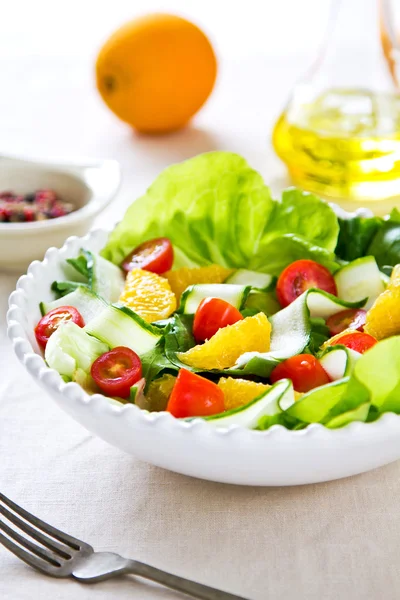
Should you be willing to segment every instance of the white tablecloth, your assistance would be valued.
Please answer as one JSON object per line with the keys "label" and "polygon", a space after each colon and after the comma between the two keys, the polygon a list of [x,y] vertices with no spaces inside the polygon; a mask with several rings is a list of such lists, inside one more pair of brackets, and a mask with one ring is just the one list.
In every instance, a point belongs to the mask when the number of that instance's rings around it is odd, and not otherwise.
{"label": "white tablecloth", "polygon": [[[5,332],[6,301],[15,284],[15,275],[0,275],[0,490],[42,518],[99,548],[116,552],[252,599],[306,600],[398,600],[400,585],[400,462],[348,480],[304,487],[264,489],[234,487],[187,478],[144,464],[96,439],[62,412],[38,388],[12,354]],[[207,150],[226,149],[242,153],[276,190],[285,185],[284,170],[269,148],[269,131],[302,64],[301,57],[274,59],[274,43],[283,55],[298,32],[293,21],[285,41],[265,19],[268,35],[274,38],[265,57],[256,50],[264,44],[258,12],[247,23],[247,39],[240,28],[243,3],[229,3],[233,21],[213,2],[200,3],[203,22],[206,6],[223,33],[226,20],[236,37],[216,39],[218,46],[230,45],[235,57],[222,61],[220,77],[214,96],[190,129],[162,138],[139,137],[117,121],[99,100],[91,84],[91,57],[79,57],[87,30],[80,20],[76,1],[67,5],[77,12],[57,16],[60,38],[71,41],[61,53],[57,33],[50,25],[48,41],[56,50],[47,52],[43,26],[35,35],[35,18],[45,19],[44,3],[55,21],[54,3],[45,2],[24,3],[31,28],[17,16],[25,9],[18,2],[9,3],[8,22],[0,27],[0,62],[3,87],[0,96],[0,135],[2,151],[57,157],[87,155],[118,158],[124,170],[124,184],[116,201],[99,220],[98,225],[117,221],[128,204],[141,193],[163,167]],[[95,598],[174,600],[182,596],[127,578],[87,587],[74,582],[48,579],[28,568],[0,546],[0,598],[6,600],[61,600]],[[117,23],[117,16],[108,23],[106,9],[96,2],[103,24],[100,37],[98,21],[94,22],[99,39]],[[287,1],[270,5],[267,16],[284,11]],[[123,21],[128,16],[127,3],[113,3]],[[31,50],[19,52],[27,35]],[[86,3],[79,3],[86,18],[90,12]],[[298,19],[298,4],[292,3],[292,14]],[[67,33],[76,22],[75,36]],[[257,31],[258,42],[252,39],[251,31]],[[9,29],[13,13],[15,31]],[[9,48],[15,53],[10,60]]]}

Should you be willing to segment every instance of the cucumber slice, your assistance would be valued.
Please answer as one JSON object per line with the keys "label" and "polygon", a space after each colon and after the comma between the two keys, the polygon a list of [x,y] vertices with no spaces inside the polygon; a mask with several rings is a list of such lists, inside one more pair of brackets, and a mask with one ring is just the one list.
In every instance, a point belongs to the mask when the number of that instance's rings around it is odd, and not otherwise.
{"label": "cucumber slice", "polygon": [[251,429],[257,428],[261,424],[265,429],[265,421],[268,420],[269,426],[272,424],[271,420],[275,418],[276,422],[286,408],[294,402],[294,394],[292,384],[289,380],[283,380],[278,382],[258,397],[246,405],[221,414],[204,418],[208,424],[216,428],[225,428],[233,425],[237,425]]}
{"label": "cucumber slice", "polygon": [[303,397],[288,408],[285,413],[289,417],[294,418],[305,423],[320,422],[339,401],[347,387],[349,378],[345,378],[319,387],[305,394]]}
{"label": "cucumber slice", "polygon": [[152,326],[147,323],[127,307],[108,306],[84,328],[86,332],[107,344],[112,348],[119,346],[124,346],[130,348],[140,356],[154,349],[157,344],[163,335],[160,329]]}
{"label": "cucumber slice", "polygon": [[56,294],[57,299],[62,297],[74,291],[78,288],[82,286],[88,288],[88,284],[80,282],[74,281],[54,281],[51,286],[51,290]]}
{"label": "cucumber slice", "polygon": [[77,373],[89,375],[92,363],[101,355],[110,350],[108,345],[89,335],[81,328],[71,321],[60,325],[57,329],[50,337],[45,350],[45,360],[49,366],[59,372],[63,376],[74,380]]}
{"label": "cucumber slice", "polygon": [[355,302],[366,298],[365,310],[368,310],[385,288],[381,273],[374,257],[368,256],[357,259],[345,266],[335,273],[334,277],[338,292],[338,296],[342,299],[349,302]]}
{"label": "cucumber slice", "polygon": [[273,288],[277,278],[271,275],[249,270],[243,269],[239,269],[228,277],[225,282],[227,284],[244,285],[248,285],[259,290],[265,291],[269,291]]}
{"label": "cucumber slice", "polygon": [[354,365],[361,356],[361,354],[343,346],[337,345],[326,348],[326,352],[320,357],[319,362],[329,376],[332,381],[340,379],[349,375],[353,369]]}
{"label": "cucumber slice", "polygon": [[109,261],[98,255],[88,251],[84,251],[87,258],[87,264],[89,275],[89,285],[94,292],[110,303],[118,301],[125,284],[125,280],[123,275],[121,269]]}
{"label": "cucumber slice", "polygon": [[[77,258],[67,259],[67,263],[72,266],[81,277],[85,277],[88,281],[89,288],[94,292],[103,298],[106,302],[111,303],[117,302],[125,285],[125,280],[120,268],[99,255],[81,248],[81,253]],[[62,282],[57,284],[62,285]]]}
{"label": "cucumber slice", "polygon": [[352,302],[343,300],[324,291],[316,288],[312,288],[305,292],[306,300],[309,311],[312,318],[321,318],[326,319],[335,314],[347,308],[360,308],[364,306],[366,301],[365,297],[358,301]]}
{"label": "cucumber slice", "polygon": [[73,306],[79,311],[83,318],[85,324],[89,323],[93,318],[103,311],[107,304],[104,300],[86,287],[80,286],[74,291],[54,301],[48,303],[40,302],[40,309],[43,316],[55,308],[63,306]]}
{"label": "cucumber slice", "polygon": [[235,368],[249,367],[245,372],[252,373],[250,361],[254,359],[261,359],[272,367],[278,362],[303,352],[310,340],[312,325],[310,318],[326,318],[341,311],[345,308],[358,308],[363,305],[364,301],[356,303],[345,302],[330,294],[318,289],[310,288],[288,306],[270,317],[271,331],[270,351],[266,353],[250,352],[244,353],[237,361]]}
{"label": "cucumber slice", "polygon": [[357,421],[366,422],[368,417],[371,405],[369,401],[360,405],[354,409],[338,415],[332,418],[324,424],[327,428],[335,429],[346,425],[352,422]]}
{"label": "cucumber slice", "polygon": [[229,284],[199,284],[188,287],[183,293],[181,298],[180,305],[177,312],[185,314],[194,314],[202,300],[208,297],[219,298],[228,302],[240,310],[244,305],[252,287],[248,286]]}
{"label": "cucumber slice", "polygon": [[258,312],[264,312],[268,316],[272,315],[278,312],[281,308],[273,292],[268,292],[257,290],[253,288],[250,293],[246,301],[244,310],[248,309],[254,312],[251,314],[255,314]]}

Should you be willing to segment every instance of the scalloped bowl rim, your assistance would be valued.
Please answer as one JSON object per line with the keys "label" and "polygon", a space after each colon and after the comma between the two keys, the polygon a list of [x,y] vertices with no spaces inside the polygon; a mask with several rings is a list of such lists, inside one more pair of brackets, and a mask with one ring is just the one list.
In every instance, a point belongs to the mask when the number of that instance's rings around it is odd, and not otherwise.
{"label": "scalloped bowl rim", "polygon": [[[291,437],[305,437],[318,428],[331,435],[339,435],[344,431],[350,432],[360,427],[371,428],[381,426],[383,421],[394,418],[400,422],[400,415],[388,412],[384,414],[376,421],[369,423],[355,421],[340,429],[330,429],[318,423],[314,423],[301,430],[290,430],[281,425],[275,425],[264,431],[252,430],[239,425],[230,425],[229,427],[219,428],[210,427],[206,421],[200,418],[188,421],[177,419],[167,412],[150,412],[141,409],[133,404],[122,404],[98,393],[90,395],[78,384],[73,382],[66,383],[57,371],[48,367],[43,357],[35,352],[24,329],[20,324],[21,318],[20,312],[26,295],[25,286],[34,281],[39,264],[45,269],[59,250],[55,248],[50,248],[42,261],[33,261],[29,267],[26,275],[21,276],[17,283],[16,290],[10,295],[7,316],[8,334],[17,355],[34,378],[41,379],[46,376],[46,386],[53,390],[67,395],[71,394],[85,404],[101,404],[104,409],[114,414],[120,414],[122,419],[127,412],[134,411],[148,424],[155,424],[164,421],[187,430],[197,429],[202,426],[216,435],[225,435],[240,431],[250,436],[260,436],[269,437],[279,430]],[[105,230],[94,230],[81,238],[73,236],[68,238],[60,250],[67,248],[73,241],[80,239],[83,244],[99,232],[105,232]]]}
{"label": "scalloped bowl rim", "polygon": [[[15,291],[11,293],[9,300],[9,309],[7,314],[8,334],[17,356],[34,379],[49,392],[68,402],[73,399],[74,404],[93,412],[94,419],[100,412],[109,419],[126,420],[134,418],[135,426],[139,428],[156,430],[172,436],[190,434],[202,444],[206,438],[212,444],[225,439],[238,440],[247,447],[261,439],[286,443],[315,438],[328,444],[334,441],[341,444],[347,440],[351,447],[355,434],[359,434],[361,439],[383,439],[390,431],[400,438],[400,415],[393,413],[385,413],[378,420],[371,423],[353,422],[342,428],[330,429],[314,422],[302,430],[292,431],[281,425],[275,425],[264,431],[251,430],[238,425],[232,425],[227,428],[213,428],[205,420],[199,419],[188,421],[177,419],[167,412],[150,413],[132,404],[122,404],[100,394],[89,395],[81,386],[73,382],[65,383],[59,373],[47,366],[43,357],[36,352],[23,325],[25,318],[26,307],[29,300],[29,292],[42,273],[65,258],[73,247],[83,246],[97,237],[104,240],[108,232],[103,229],[92,231],[82,238],[74,237],[68,238],[62,248],[50,248],[42,261],[33,261],[29,267],[27,273],[19,278]],[[225,478],[192,473],[187,469],[171,467],[172,470],[213,480],[252,485],[292,485],[286,482],[287,477],[277,483],[258,482],[259,476],[247,483],[242,476],[238,478],[229,475]],[[400,449],[395,456],[390,452],[391,458],[382,460],[373,466],[352,469],[347,475],[361,472],[392,461],[400,456]],[[302,477],[294,483],[307,483],[345,476],[336,474],[335,476]],[[165,461],[151,459],[148,461],[165,467]],[[60,405],[69,413],[67,406]]]}

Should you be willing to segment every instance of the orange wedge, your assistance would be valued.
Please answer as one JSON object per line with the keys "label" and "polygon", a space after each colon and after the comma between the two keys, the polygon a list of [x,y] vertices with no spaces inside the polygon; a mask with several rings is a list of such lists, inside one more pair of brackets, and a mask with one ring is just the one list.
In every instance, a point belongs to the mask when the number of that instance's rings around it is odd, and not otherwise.
{"label": "orange wedge", "polygon": [[259,313],[253,316],[248,317],[232,325],[222,328],[204,344],[195,346],[184,353],[179,353],[178,356],[183,363],[198,369],[222,369],[234,366],[238,358],[246,352],[267,352],[270,347],[270,342],[271,326],[265,314]]}
{"label": "orange wedge", "polygon": [[169,283],[165,278],[146,270],[138,269],[134,269],[128,273],[126,280],[125,287],[119,299],[121,303],[130,308],[147,322],[151,322],[169,317],[176,309],[177,304],[175,295],[171,290]]}
{"label": "orange wedge", "polygon": [[196,268],[191,268],[185,267],[169,271],[163,275],[167,278],[172,290],[175,293],[178,303],[181,295],[188,286],[196,284],[215,283],[223,283],[234,270],[217,265],[209,265],[211,266]]}

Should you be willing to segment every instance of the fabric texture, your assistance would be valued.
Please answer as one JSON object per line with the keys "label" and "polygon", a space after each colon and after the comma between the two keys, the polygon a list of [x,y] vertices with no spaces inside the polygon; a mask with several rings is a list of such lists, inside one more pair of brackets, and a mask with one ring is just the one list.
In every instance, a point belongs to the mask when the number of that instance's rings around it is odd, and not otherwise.
{"label": "fabric texture", "polygon": [[[192,479],[151,466],[123,453],[94,437],[61,411],[33,381],[18,362],[6,337],[4,317],[8,295],[15,286],[15,277],[3,275],[0,279],[2,320],[0,339],[0,489],[13,500],[57,527],[92,544],[95,549],[114,551],[170,571],[254,600],[321,600],[397,600],[400,581],[399,553],[400,547],[398,499],[400,495],[400,462],[359,476],[328,483],[290,488],[245,488]],[[35,572],[0,546],[0,598],[6,600],[76,600],[97,599],[177,600],[183,596],[154,585],[127,577],[89,586],[69,580],[53,580]]]}

